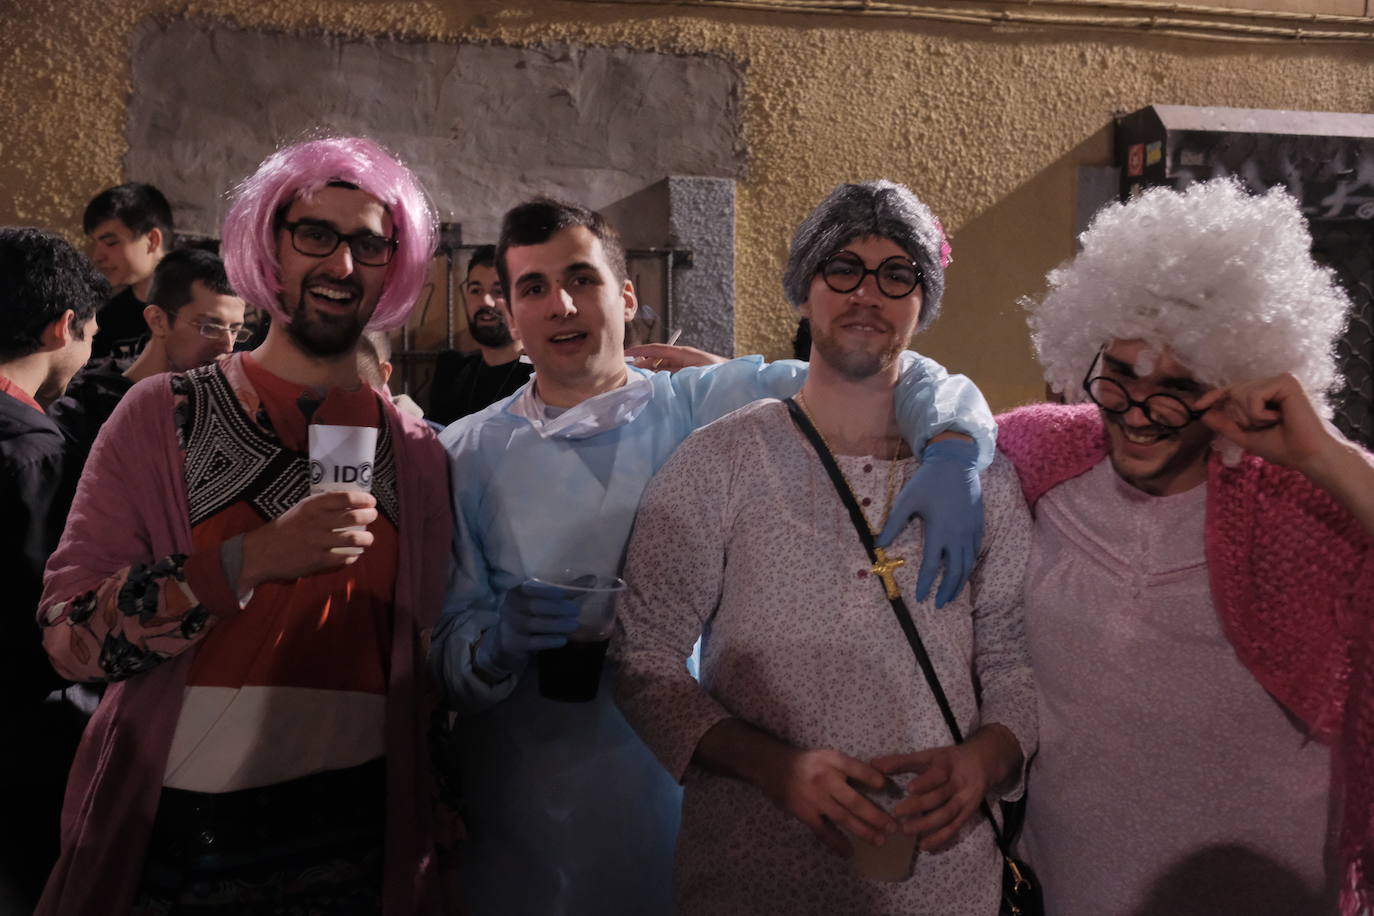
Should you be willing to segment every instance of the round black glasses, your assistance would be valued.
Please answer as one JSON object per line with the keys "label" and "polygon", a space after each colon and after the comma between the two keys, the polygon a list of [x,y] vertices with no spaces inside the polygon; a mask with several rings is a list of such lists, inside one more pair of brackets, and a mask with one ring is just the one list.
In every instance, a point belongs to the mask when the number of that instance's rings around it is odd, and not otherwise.
{"label": "round black glasses", "polygon": [[1204,415],[1205,411],[1195,410],[1176,396],[1160,393],[1152,394],[1142,400],[1133,399],[1126,388],[1116,380],[1103,376],[1091,376],[1101,355],[1096,355],[1082,384],[1090,399],[1101,408],[1113,414],[1124,414],[1134,407],[1139,407],[1148,421],[1157,426],[1172,430],[1182,429]]}
{"label": "round black glasses", "polygon": [[821,263],[818,271],[828,288],[839,293],[847,293],[855,291],[868,275],[876,276],[879,291],[886,297],[895,299],[907,296],[922,282],[923,275],[920,269],[907,258],[895,255],[884,259],[876,268],[868,269],[863,260],[851,252],[841,251],[831,256]]}
{"label": "round black glasses", "polygon": [[282,227],[289,231],[293,247],[297,252],[311,257],[322,258],[332,255],[341,243],[347,243],[353,260],[360,264],[368,266],[384,266],[389,263],[397,248],[397,241],[365,230],[350,234],[342,234],[327,224],[308,220],[301,220],[296,222],[281,222]]}

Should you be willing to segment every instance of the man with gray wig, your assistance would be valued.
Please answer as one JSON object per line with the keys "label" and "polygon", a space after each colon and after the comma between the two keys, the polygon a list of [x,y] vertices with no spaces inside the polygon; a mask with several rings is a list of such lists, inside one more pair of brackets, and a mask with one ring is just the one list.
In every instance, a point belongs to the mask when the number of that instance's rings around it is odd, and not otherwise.
{"label": "man with gray wig", "polygon": [[866,237],[889,238],[912,258],[922,278],[923,301],[917,331],[923,330],[935,320],[941,304],[945,284],[944,269],[950,261],[950,249],[941,225],[927,206],[905,187],[883,179],[838,185],[796,229],[783,279],[784,291],[792,305],[799,308],[806,302],[813,279],[825,260],[842,249],[847,240]]}
{"label": "man with gray wig", "polygon": [[[988,915],[999,909],[1001,861],[983,800],[1019,795],[1023,762],[1036,748],[1036,705],[1020,621],[1021,579],[1029,547],[1029,520],[1009,463],[999,457],[985,475],[987,543],[947,562],[972,567],[970,587],[927,601],[912,564],[932,529],[910,525],[894,494],[904,480],[921,499],[941,499],[941,487],[921,486],[922,474],[977,447],[954,439],[932,443],[918,462],[898,430],[899,353],[937,311],[948,253],[936,220],[908,189],[885,181],[843,185],[833,191],[796,232],[783,285],[812,325],[811,370],[795,399],[759,401],[693,433],[645,491],[627,555],[618,646],[623,667],[616,697],[631,724],[685,791],[674,884],[678,914],[805,914],[918,912]],[[952,711],[948,721],[917,663],[928,652]],[[700,684],[683,663],[702,639]],[[905,634],[912,619],[926,649],[918,651]],[[885,549],[872,541],[884,526],[894,529]]]}
{"label": "man with gray wig", "polygon": [[[821,274],[831,290],[857,291],[869,274],[863,261],[844,249],[849,240],[884,237],[900,248],[913,263],[904,266],[898,258],[885,258],[875,270],[879,293],[900,289],[907,283],[905,272],[913,268],[922,294],[916,334],[928,327],[939,314],[945,283],[944,270],[951,261],[951,250],[941,224],[928,207],[906,187],[884,179],[837,185],[795,231],[783,280],[784,291],[793,306],[803,310],[815,278]],[[919,515],[928,520],[968,518],[967,498],[978,501],[980,480],[976,473],[969,473],[966,491],[907,487],[896,498],[889,517],[877,540],[877,547],[886,548],[912,517]],[[960,584],[968,579],[979,550],[979,540],[955,541],[928,530],[915,594],[918,600],[926,599],[941,564],[949,572],[936,595],[937,608],[953,600]],[[927,448],[922,458],[926,464],[961,463],[971,468],[976,451],[972,443],[949,436]],[[827,333],[811,324],[812,350],[829,350],[830,358],[843,365],[846,360]],[[894,339],[886,356],[893,357],[907,342]],[[963,544],[952,550],[941,550],[941,544]],[[985,458],[977,468],[986,468]]]}

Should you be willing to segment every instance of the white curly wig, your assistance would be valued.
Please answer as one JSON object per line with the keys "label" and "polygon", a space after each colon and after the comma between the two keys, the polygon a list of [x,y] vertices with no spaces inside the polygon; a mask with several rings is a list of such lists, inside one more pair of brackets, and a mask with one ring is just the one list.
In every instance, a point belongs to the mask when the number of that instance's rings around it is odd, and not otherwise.
{"label": "white curly wig", "polygon": [[1166,348],[1203,383],[1219,387],[1289,371],[1301,382],[1324,416],[1330,417],[1329,395],[1338,381],[1333,348],[1345,325],[1350,302],[1331,270],[1318,266],[1311,257],[1311,237],[1295,200],[1281,187],[1252,197],[1236,179],[1220,179],[1193,185],[1183,192],[1161,187],[1149,189],[1130,202],[1110,204],[1099,211],[1081,237],[1082,251],[1070,262],[1048,273],[1048,293],[1039,301],[1024,299],[1035,350],[1050,386],[1075,401],[1081,398],[1081,383],[1096,353],[1109,340],[1143,339],[1157,351]]}

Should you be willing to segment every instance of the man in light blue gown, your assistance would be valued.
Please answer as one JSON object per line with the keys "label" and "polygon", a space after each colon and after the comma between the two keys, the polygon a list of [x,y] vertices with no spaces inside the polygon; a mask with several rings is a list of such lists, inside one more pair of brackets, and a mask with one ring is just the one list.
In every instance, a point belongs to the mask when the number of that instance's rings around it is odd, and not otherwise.
{"label": "man in light blue gown", "polygon": [[[757,399],[794,395],[805,379],[806,363],[748,358],[657,374],[626,364],[623,327],[638,306],[618,236],[598,213],[540,198],[505,215],[497,257],[498,270],[536,375],[515,394],[450,426],[440,438],[450,457],[455,504],[454,574],[430,661],[458,718],[451,742],[469,838],[461,852],[464,900],[473,916],[639,916],[671,913],[671,870],[681,791],[623,719],[605,683],[591,703],[564,703],[542,698],[530,659],[537,650],[561,646],[576,623],[572,603],[521,584],[533,576],[562,569],[618,576],[640,496],[651,477],[691,431]],[[949,601],[964,586],[982,528],[977,472],[989,463],[996,429],[981,395],[970,382],[913,353],[905,353],[896,405],[904,436],[923,457],[923,467],[900,496],[893,515],[922,515],[928,545],[919,589],[929,591],[943,560],[940,600]],[[931,229],[902,210],[903,200],[886,182],[867,182],[867,209],[840,227],[816,226],[814,273],[830,249],[829,230],[902,238]],[[942,244],[916,244],[908,244],[925,287],[922,329],[938,311],[944,264],[929,258]]]}

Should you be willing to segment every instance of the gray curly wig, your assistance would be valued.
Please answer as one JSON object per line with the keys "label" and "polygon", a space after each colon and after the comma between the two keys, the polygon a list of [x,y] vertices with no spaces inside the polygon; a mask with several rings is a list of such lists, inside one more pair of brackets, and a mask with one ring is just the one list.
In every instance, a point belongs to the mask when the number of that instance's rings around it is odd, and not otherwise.
{"label": "gray curly wig", "polygon": [[924,330],[937,316],[944,289],[944,268],[949,262],[949,251],[942,228],[928,207],[906,186],[880,179],[839,185],[800,223],[793,237],[783,278],[784,293],[795,308],[807,300],[812,279],[822,262],[852,240],[871,236],[889,239],[904,249],[923,273],[923,299],[918,330]]}
{"label": "gray curly wig", "polygon": [[1344,328],[1351,303],[1330,270],[1317,265],[1311,255],[1311,237],[1296,201],[1281,187],[1254,197],[1237,181],[1229,178],[1198,183],[1181,192],[1161,187],[1148,190],[1128,203],[1104,206],[1080,238],[1082,250],[1073,260],[1048,274],[1048,292],[1040,301],[1025,299],[1032,342],[1051,387],[1076,400],[1084,372],[1106,341],[1143,339],[1157,350],[1167,349],[1202,382],[1219,387],[1289,371],[1299,380],[1324,416],[1330,416],[1329,395],[1338,382],[1333,346]]}

